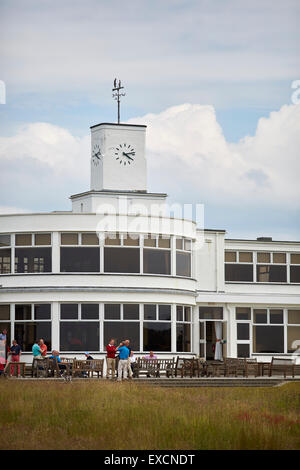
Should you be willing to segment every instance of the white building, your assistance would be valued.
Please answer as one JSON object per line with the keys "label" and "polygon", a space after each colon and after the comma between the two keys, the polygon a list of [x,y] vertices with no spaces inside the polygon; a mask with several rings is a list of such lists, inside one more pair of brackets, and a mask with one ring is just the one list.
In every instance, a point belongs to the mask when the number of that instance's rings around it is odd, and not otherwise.
{"label": "white building", "polygon": [[225,230],[197,229],[194,221],[169,215],[165,194],[147,193],[147,176],[145,152],[146,126],[103,123],[91,128],[91,191],[71,196],[72,211],[64,212],[6,215],[0,215],[0,329],[7,327],[9,331],[9,341],[16,337],[30,363],[33,340],[43,337],[49,349],[57,349],[65,356],[80,357],[87,350],[95,357],[103,357],[106,343],[112,336],[118,340],[130,338],[134,350],[140,353],[153,350],[160,355],[185,355],[196,354],[211,360],[216,353],[231,357],[256,357],[260,360],[269,360],[272,355],[292,355],[300,341],[300,242],[276,241],[267,238],[254,240],[230,240],[225,238]]}

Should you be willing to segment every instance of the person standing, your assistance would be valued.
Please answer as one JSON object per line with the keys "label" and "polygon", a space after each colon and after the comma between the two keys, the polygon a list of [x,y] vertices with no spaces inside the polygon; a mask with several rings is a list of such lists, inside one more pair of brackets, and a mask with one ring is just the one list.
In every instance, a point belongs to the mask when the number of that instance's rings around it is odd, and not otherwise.
{"label": "person standing", "polygon": [[106,378],[109,379],[109,372],[111,369],[111,374],[113,380],[115,376],[115,372],[116,358],[115,359],[117,349],[115,345],[115,341],[113,338],[108,342],[110,343],[106,346],[107,354],[107,363]]}
{"label": "person standing", "polygon": [[130,358],[132,350],[129,345],[130,345],[130,339],[129,341],[128,339],[124,341],[125,346],[127,347],[129,351],[128,364],[128,374],[130,379],[132,379],[133,375],[133,373],[132,371]]}
{"label": "person standing", "polygon": [[[13,340],[12,345],[10,349],[11,361],[14,362],[18,362],[20,361],[21,349],[16,340]],[[15,365],[11,365],[10,367],[10,371],[11,375],[14,375],[15,369]],[[20,373],[20,366],[18,366],[18,376]]]}
{"label": "person standing", "polygon": [[123,374],[123,380],[127,380],[128,364],[129,353],[129,349],[126,347],[125,342],[121,342],[117,349],[119,352],[118,374],[117,382],[122,380],[122,372]]}
{"label": "person standing", "polygon": [[34,359],[40,358],[42,354],[42,352],[39,345],[39,340],[36,340],[32,347],[32,353],[34,357]]}
{"label": "person standing", "polygon": [[47,347],[45,343],[44,342],[43,338],[41,338],[39,342],[39,346],[41,351],[41,356],[44,357],[47,355]]}

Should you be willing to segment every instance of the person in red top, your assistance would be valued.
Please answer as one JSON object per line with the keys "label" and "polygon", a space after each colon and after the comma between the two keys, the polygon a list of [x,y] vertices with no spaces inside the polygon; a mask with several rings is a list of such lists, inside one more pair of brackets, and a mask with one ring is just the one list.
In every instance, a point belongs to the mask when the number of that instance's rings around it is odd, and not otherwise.
{"label": "person in red top", "polygon": [[43,357],[47,355],[47,348],[46,344],[45,344],[43,339],[41,338],[39,342],[39,346],[41,351],[41,354]]}
{"label": "person in red top", "polygon": [[115,340],[113,339],[111,339],[109,343],[106,347],[107,353],[107,366],[106,377],[108,380],[109,376],[109,372],[111,369],[112,380],[115,376],[115,365],[116,361],[115,357],[116,351]]}

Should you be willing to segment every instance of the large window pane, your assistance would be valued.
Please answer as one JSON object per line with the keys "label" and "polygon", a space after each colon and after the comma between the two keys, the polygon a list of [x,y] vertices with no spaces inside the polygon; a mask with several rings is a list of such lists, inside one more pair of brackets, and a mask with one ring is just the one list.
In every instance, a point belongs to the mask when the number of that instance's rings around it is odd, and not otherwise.
{"label": "large window pane", "polygon": [[140,350],[139,330],[140,326],[140,322],[129,322],[123,321],[121,322],[104,322],[104,350],[106,345],[107,345],[111,338],[114,338],[116,342],[116,345],[119,345],[121,341],[128,339],[130,340],[130,346],[133,350],[138,351]]}
{"label": "large window pane", "polygon": [[295,283],[300,283],[300,266],[290,266],[290,282]]}
{"label": "large window pane", "polygon": [[10,320],[10,306],[9,304],[7,305],[0,305],[0,320]]}
{"label": "large window pane", "polygon": [[34,319],[37,320],[42,320],[51,319],[51,304],[35,304],[34,307]]}
{"label": "large window pane", "polygon": [[105,319],[116,320],[120,319],[120,304],[105,304],[104,307],[104,317]]}
{"label": "large window pane", "polygon": [[150,249],[144,249],[143,254],[144,269],[144,273],[149,274],[163,274],[170,275],[170,251],[161,249],[162,250]]}
{"label": "large window pane", "polygon": [[100,255],[99,248],[93,247],[67,247],[61,249],[60,272],[99,272],[100,268]]}
{"label": "large window pane", "polygon": [[288,326],[287,329],[287,345],[288,353],[293,353],[296,349],[300,347],[300,326]]}
{"label": "large window pane", "polygon": [[155,323],[149,322],[144,322],[143,327],[144,350],[147,351],[153,350],[154,351],[171,351],[171,323],[167,323],[159,322]]}
{"label": "large window pane", "polygon": [[223,308],[221,307],[208,307],[204,306],[206,307],[199,307],[199,319],[209,319],[214,320],[223,319]]}
{"label": "large window pane", "polygon": [[240,358],[248,358],[250,355],[250,345],[248,344],[237,344],[237,356]]}
{"label": "large window pane", "polygon": [[82,304],[81,307],[81,318],[85,320],[95,319],[99,319],[99,304]]}
{"label": "large window pane", "polygon": [[180,323],[176,325],[176,336],[177,352],[190,352],[191,350],[191,325],[182,323],[181,325]]}
{"label": "large window pane", "polygon": [[253,269],[252,265],[248,264],[249,265],[237,264],[225,264],[225,281],[232,281],[249,282],[253,282]]}
{"label": "large window pane", "polygon": [[46,345],[49,351],[51,350],[51,322],[33,322],[23,323],[15,322],[15,338],[22,349],[22,351],[28,352],[32,352],[32,347],[35,341],[43,338]]}
{"label": "large window pane", "polygon": [[51,255],[52,251],[51,248],[16,248],[15,253],[15,272],[20,273],[32,273],[51,272],[52,268],[52,262]]}
{"label": "large window pane", "polygon": [[124,320],[138,320],[139,318],[139,304],[124,304],[123,307],[123,316]]}
{"label": "large window pane", "polygon": [[251,320],[251,308],[245,307],[237,307],[236,310],[236,319],[239,320]]}
{"label": "large window pane", "polygon": [[284,326],[253,326],[253,352],[258,353],[284,353]]}
{"label": "large window pane", "polygon": [[88,322],[78,321],[76,322],[60,322],[60,350],[63,351],[99,351],[99,322]]}
{"label": "large window pane", "polygon": [[70,319],[78,319],[78,304],[61,304],[61,319],[65,319],[63,320]]}
{"label": "large window pane", "polygon": [[112,248],[104,247],[104,272],[125,273],[140,273],[140,250],[137,248]]}
{"label": "large window pane", "polygon": [[287,282],[287,273],[286,266],[274,265],[259,265],[261,266],[257,266],[257,281],[260,282]]}
{"label": "large window pane", "polygon": [[237,339],[240,340],[249,340],[249,324],[247,323],[237,323]]}
{"label": "large window pane", "polygon": [[180,252],[176,252],[176,275],[179,276],[191,277],[191,253]]}
{"label": "large window pane", "polygon": [[31,304],[16,304],[15,307],[15,319],[18,320],[31,320],[32,318],[32,309]]}
{"label": "large window pane", "polygon": [[11,272],[11,250],[9,249],[1,249],[0,252],[0,274],[6,274]]}

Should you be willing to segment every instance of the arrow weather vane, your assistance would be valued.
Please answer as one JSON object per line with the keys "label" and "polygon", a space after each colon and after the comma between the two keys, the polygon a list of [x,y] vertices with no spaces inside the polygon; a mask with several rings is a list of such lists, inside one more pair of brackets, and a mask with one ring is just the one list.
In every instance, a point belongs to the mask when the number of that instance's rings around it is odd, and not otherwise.
{"label": "arrow weather vane", "polygon": [[113,83],[113,87],[112,92],[113,92],[112,97],[117,101],[118,105],[118,125],[120,122],[120,97],[127,95],[124,93],[120,93],[120,90],[124,89],[123,85],[122,87],[121,84],[121,80],[117,81],[117,79],[115,78]]}

